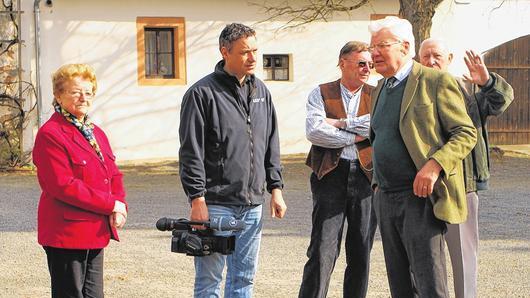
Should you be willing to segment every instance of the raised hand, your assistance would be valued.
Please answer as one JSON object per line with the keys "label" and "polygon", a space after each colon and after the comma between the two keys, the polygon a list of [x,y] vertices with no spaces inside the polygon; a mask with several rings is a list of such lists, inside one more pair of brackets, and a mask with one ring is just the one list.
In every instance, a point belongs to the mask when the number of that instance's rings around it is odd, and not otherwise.
{"label": "raised hand", "polygon": [[465,74],[463,75],[465,80],[471,83],[476,84],[480,86],[484,86],[488,81],[490,77],[487,68],[484,63],[482,58],[472,50],[468,50],[466,53],[467,57],[464,57],[464,60],[469,71],[469,75]]}

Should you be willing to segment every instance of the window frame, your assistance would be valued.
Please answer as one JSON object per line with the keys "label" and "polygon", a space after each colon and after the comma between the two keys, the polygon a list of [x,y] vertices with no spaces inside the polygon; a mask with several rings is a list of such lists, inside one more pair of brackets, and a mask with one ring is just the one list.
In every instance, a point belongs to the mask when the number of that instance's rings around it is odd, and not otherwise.
{"label": "window frame", "polygon": [[[288,82],[292,81],[292,55],[290,54],[264,54],[263,53],[262,58],[264,62],[267,57],[271,57],[271,59],[273,59],[277,57],[286,57],[287,59],[287,66],[285,67],[274,67],[272,62],[271,67],[267,67],[263,66],[263,68],[264,74],[266,69],[268,69],[272,70],[272,78],[268,79],[269,78],[264,78],[264,81],[275,82]],[[275,77],[274,70],[276,69],[287,69],[287,79],[276,79]]]}
{"label": "window frame", "polygon": [[[182,17],[137,17],[136,21],[137,29],[137,64],[138,62],[137,73],[138,77],[137,81],[139,86],[181,85],[186,85],[186,58],[185,35],[185,19]],[[155,77],[151,78],[146,76],[145,59],[145,29],[173,29],[173,44],[174,78]]]}
{"label": "window frame", "polygon": [[[154,54],[154,65],[157,69],[157,75],[149,75],[146,67],[146,78],[153,79],[153,78],[168,79],[172,79],[176,77],[175,68],[175,50],[173,42],[170,46],[170,51],[164,52],[159,49],[159,45],[160,37],[162,32],[166,32],[170,34],[171,41],[174,41],[174,30],[171,28],[160,28],[144,27],[144,34],[148,32],[154,32],[155,40],[156,45],[153,52],[149,52],[145,51],[145,54]],[[160,62],[160,57],[163,55],[168,55],[172,58],[170,60],[172,68],[171,70],[171,74],[163,75],[158,72],[158,66]],[[146,59],[145,61],[150,59]]]}

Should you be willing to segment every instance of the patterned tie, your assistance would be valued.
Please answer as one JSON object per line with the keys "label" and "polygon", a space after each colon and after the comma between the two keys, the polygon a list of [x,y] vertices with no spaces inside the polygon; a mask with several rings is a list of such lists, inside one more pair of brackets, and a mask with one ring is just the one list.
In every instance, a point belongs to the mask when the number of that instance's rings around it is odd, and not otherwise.
{"label": "patterned tie", "polygon": [[393,76],[389,78],[388,78],[386,82],[386,88],[389,89],[393,88],[395,83],[396,83],[397,79]]}

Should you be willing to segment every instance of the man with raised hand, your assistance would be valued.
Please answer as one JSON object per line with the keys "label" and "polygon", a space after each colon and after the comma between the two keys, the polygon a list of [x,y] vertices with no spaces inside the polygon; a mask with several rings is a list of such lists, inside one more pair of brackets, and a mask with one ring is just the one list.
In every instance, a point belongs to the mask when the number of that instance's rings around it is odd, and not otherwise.
{"label": "man with raised hand", "polygon": [[[477,297],[478,255],[479,236],[478,225],[478,206],[479,202],[478,191],[488,189],[489,169],[489,161],[487,119],[491,116],[498,116],[506,110],[513,100],[513,88],[499,75],[488,71],[481,57],[470,49],[464,58],[469,74],[464,74],[464,79],[456,78],[461,91],[464,97],[468,114],[472,120],[477,132],[477,143],[471,152],[464,160],[464,169],[468,216],[467,220],[460,224],[448,224],[448,230],[445,238],[447,243],[453,270],[454,289],[456,298],[470,298]],[[446,71],[454,57],[443,40],[432,38],[422,41],[419,52],[420,63],[428,67]]]}

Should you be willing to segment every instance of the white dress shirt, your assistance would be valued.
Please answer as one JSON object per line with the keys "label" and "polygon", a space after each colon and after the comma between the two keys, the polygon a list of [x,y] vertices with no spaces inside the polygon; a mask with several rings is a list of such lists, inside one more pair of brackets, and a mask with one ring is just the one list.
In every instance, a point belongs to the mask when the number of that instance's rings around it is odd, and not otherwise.
{"label": "white dress shirt", "polygon": [[356,115],[359,107],[361,95],[361,88],[354,93],[350,92],[346,87],[340,84],[341,90],[341,95],[347,116],[345,129],[339,129],[325,122],[326,114],[324,104],[320,90],[320,86],[316,88],[309,94],[306,106],[307,113],[306,122],[306,137],[312,144],[327,148],[339,148],[344,147],[340,158],[351,160],[357,159],[356,149],[354,143],[356,134],[364,137],[368,137],[369,131],[370,115],[368,114],[357,117]]}

